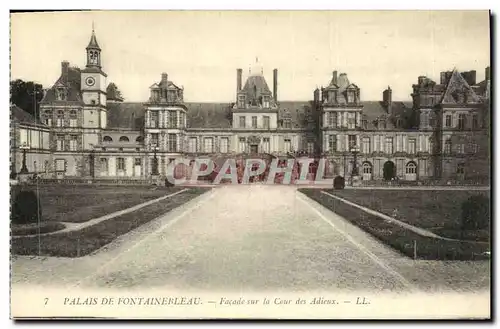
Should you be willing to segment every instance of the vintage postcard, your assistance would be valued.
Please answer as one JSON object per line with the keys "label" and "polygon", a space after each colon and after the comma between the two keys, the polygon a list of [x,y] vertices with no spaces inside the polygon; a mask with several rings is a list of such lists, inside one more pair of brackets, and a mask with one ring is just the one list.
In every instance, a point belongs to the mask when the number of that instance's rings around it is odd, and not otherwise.
{"label": "vintage postcard", "polygon": [[160,319],[490,319],[491,257],[490,203],[491,133],[490,11],[157,11],[112,11],[11,13],[10,148],[11,311],[13,319],[54,318]]}

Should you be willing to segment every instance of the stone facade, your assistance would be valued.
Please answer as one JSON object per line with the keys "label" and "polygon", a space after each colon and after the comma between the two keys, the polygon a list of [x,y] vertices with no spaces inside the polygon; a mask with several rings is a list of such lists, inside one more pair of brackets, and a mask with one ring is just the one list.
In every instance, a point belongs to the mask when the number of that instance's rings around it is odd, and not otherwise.
{"label": "stone facade", "polygon": [[317,158],[326,157],[329,161],[327,176],[339,175],[348,177],[352,174],[354,159],[363,180],[485,179],[489,177],[489,110],[489,68],[485,80],[476,84],[474,71],[460,73],[455,70],[442,73],[439,84],[426,77],[419,77],[413,87],[412,102],[393,102],[391,87],[383,91],[381,101],[362,101],[361,88],[349,81],[347,74],[334,71],[328,86],[315,89],[312,101],[296,102],[279,101],[278,96],[278,70],[274,68],[272,92],[263,76],[263,68],[257,65],[252,68],[244,84],[242,69],[236,71],[236,99],[227,103],[192,103],[184,101],[184,89],[174,84],[166,73],[162,73],[159,81],[150,86],[150,98],[142,103],[125,102],[116,84],[106,82],[107,76],[101,66],[101,50],[93,31],[87,51],[87,62],[84,70],[70,66],[68,62],[62,62],[60,78],[48,89],[40,107],[40,121],[50,137],[46,153],[52,168],[65,167],[63,174],[54,172],[53,176],[143,179],[151,177],[153,159],[157,157],[160,175],[164,175],[169,162],[176,159],[202,156],[217,159],[244,154],[266,154],[278,157],[306,155]]}

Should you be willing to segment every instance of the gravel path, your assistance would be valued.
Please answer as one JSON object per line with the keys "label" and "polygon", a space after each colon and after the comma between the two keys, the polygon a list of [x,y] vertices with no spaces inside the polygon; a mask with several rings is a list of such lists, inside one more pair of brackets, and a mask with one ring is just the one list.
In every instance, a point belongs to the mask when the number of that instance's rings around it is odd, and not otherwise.
{"label": "gravel path", "polygon": [[356,291],[363,290],[400,292],[418,290],[444,290],[475,291],[489,288],[489,262],[434,262],[410,260],[377,241],[363,231],[309,199],[290,186],[251,185],[218,187],[157,220],[127,235],[97,254],[76,259],[44,259],[18,257],[13,262],[12,282],[17,283],[79,285],[83,287],[134,288],[171,288],[187,290],[262,291]]}

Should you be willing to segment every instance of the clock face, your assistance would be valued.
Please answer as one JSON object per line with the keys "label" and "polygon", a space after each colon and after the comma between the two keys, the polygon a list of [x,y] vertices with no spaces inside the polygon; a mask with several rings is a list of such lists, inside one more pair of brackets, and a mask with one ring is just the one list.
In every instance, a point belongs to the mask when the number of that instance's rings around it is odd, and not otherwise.
{"label": "clock face", "polygon": [[92,77],[87,77],[85,81],[86,85],[91,86],[93,86],[95,83],[95,79]]}

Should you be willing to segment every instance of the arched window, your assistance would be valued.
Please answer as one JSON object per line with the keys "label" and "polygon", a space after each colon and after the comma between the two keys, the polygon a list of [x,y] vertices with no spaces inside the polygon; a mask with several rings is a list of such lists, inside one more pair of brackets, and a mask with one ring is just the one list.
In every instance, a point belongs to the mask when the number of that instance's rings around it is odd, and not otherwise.
{"label": "arched window", "polygon": [[139,136],[136,138],[136,142],[138,143],[142,143],[144,140],[143,136]]}
{"label": "arched window", "polygon": [[417,167],[415,163],[413,162],[409,162],[406,166],[406,174],[416,174]]}
{"label": "arched window", "polygon": [[121,136],[119,139],[119,142],[129,142],[129,138],[125,136]]}
{"label": "arched window", "polygon": [[114,140],[109,136],[104,136],[103,138],[103,142],[111,142]]}
{"label": "arched window", "polygon": [[363,174],[371,174],[372,172],[372,167],[371,163],[367,162],[365,162],[362,164]]}

